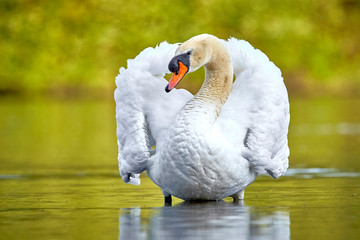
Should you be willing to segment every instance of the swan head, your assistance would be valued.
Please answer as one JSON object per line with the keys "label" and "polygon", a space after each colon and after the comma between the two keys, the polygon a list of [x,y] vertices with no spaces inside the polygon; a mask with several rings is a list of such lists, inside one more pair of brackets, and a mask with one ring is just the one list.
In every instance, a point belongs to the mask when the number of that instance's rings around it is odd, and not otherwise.
{"label": "swan head", "polygon": [[197,36],[193,37],[180,45],[177,49],[174,57],[170,61],[168,66],[169,70],[173,73],[173,75],[165,89],[166,92],[170,92],[180,81],[188,72],[194,72],[202,66],[209,62],[212,55],[212,49],[213,49],[211,45],[217,42],[221,43],[219,39],[214,36],[207,34],[202,34]]}

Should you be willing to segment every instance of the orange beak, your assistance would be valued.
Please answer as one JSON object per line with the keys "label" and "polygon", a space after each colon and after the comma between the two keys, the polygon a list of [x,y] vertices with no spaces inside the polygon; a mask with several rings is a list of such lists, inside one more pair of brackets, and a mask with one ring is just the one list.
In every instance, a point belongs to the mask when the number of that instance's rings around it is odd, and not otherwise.
{"label": "orange beak", "polygon": [[189,69],[180,61],[178,62],[179,66],[179,69],[177,75],[175,72],[173,75],[165,89],[166,92],[170,92],[173,88],[175,88],[180,81],[185,75],[188,71]]}

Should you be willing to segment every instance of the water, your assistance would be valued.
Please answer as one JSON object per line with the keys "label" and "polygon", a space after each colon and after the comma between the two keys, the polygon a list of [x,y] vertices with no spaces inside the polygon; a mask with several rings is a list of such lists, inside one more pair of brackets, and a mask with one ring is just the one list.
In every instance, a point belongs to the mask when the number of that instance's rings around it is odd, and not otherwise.
{"label": "water", "polygon": [[360,100],[350,99],[291,99],[291,126],[289,140],[291,151],[291,167],[286,175],[277,180],[262,175],[245,190],[245,202],[232,203],[230,198],[219,202],[188,203],[175,198],[172,207],[164,206],[161,191],[146,176],[142,176],[142,184],[138,186],[124,184],[118,174],[116,157],[117,153],[115,131],[114,104],[110,101],[80,101],[26,100],[0,99],[0,239],[277,239],[357,239],[360,233]]}

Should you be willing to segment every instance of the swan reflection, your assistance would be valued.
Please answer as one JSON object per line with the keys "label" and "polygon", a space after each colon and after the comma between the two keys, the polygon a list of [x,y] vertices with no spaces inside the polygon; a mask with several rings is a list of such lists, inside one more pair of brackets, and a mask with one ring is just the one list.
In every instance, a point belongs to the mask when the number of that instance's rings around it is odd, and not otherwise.
{"label": "swan reflection", "polygon": [[218,202],[204,202],[200,203],[184,202],[176,206],[153,209],[142,209],[138,208],[122,210],[119,221],[120,235],[119,240],[140,239],[255,239],[259,240],[266,239],[274,239],[279,240],[286,239],[290,239],[290,220],[288,211],[266,211],[252,207],[248,207],[241,204],[237,204],[222,201]]}

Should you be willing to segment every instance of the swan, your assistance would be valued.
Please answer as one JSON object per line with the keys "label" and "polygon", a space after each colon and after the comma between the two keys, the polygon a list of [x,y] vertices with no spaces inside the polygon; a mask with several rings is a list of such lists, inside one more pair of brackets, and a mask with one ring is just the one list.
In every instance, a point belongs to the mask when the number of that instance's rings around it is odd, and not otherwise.
{"label": "swan", "polygon": [[[290,118],[288,95],[280,70],[259,50],[255,49],[246,41],[233,38],[224,41],[210,34],[202,34],[193,37],[181,44],[171,44],[164,42],[153,48],[144,49],[135,59],[128,60],[126,69],[122,67],[116,79],[116,87],[115,93],[119,172],[124,182],[132,184],[140,184],[139,174],[145,170],[149,178],[162,190],[166,203],[171,203],[171,196],[186,200],[220,200],[230,196],[236,201],[244,199],[244,189],[255,180],[258,174],[269,174],[275,179],[284,174],[288,167],[289,150],[287,137]],[[204,65],[205,70],[205,79],[199,91],[194,96],[186,90],[174,88],[185,75],[198,69]],[[174,73],[168,83],[164,76],[170,72]]]}

